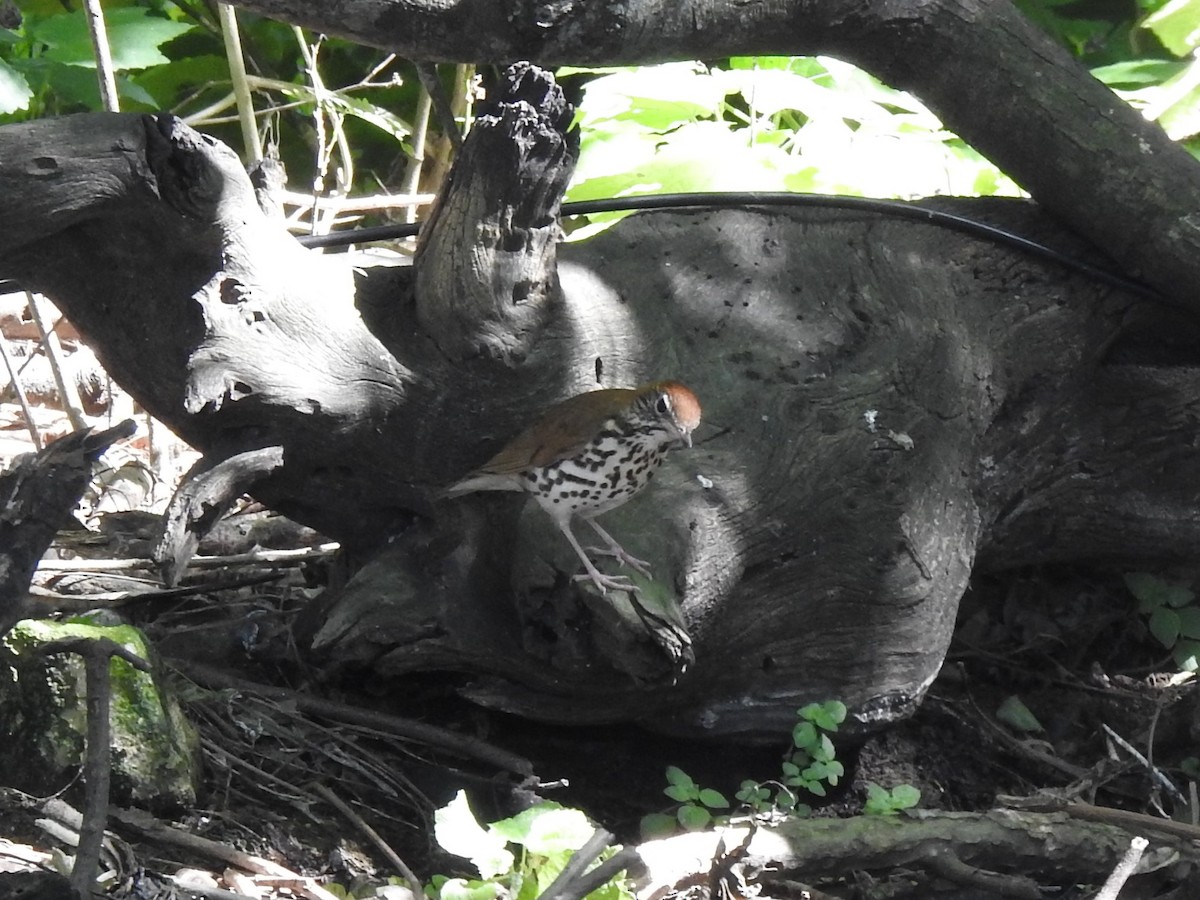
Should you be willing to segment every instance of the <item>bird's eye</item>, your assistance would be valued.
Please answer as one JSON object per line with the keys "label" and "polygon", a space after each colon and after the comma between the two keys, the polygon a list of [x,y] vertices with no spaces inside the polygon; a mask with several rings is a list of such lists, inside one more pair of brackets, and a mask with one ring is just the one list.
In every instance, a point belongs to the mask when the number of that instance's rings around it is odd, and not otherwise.
{"label": "bird's eye", "polygon": [[667,395],[663,394],[657,398],[655,405],[655,412],[662,416],[666,416],[670,411],[670,404]]}

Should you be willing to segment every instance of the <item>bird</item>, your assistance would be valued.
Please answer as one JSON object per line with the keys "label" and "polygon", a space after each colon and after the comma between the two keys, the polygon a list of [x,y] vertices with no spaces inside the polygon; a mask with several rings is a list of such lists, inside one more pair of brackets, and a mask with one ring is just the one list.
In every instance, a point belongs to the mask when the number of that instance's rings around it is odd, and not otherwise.
{"label": "bird", "polygon": [[571,522],[576,516],[584,520],[608,546],[592,550],[613,557],[648,578],[650,564],[631,555],[594,520],[596,516],[621,506],[646,487],[672,445],[692,446],[692,434],[701,421],[701,407],[695,394],[680,382],[667,380],[630,388],[606,388],[575,395],[548,408],[535,423],[514,438],[484,464],[445,489],[442,496],[451,498],[482,491],[514,491],[530,493],[556,524],[582,562],[586,573],[576,580],[591,580],[603,595],[610,589],[631,591],[633,582],[623,576],[611,576],[600,572],[572,532]]}

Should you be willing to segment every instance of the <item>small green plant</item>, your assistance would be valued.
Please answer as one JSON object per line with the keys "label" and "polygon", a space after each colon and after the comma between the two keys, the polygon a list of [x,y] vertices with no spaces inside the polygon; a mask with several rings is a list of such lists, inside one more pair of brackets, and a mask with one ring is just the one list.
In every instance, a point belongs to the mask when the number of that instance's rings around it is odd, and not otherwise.
{"label": "small green plant", "polygon": [[[513,817],[481,827],[472,812],[462,791],[450,803],[435,813],[435,838],[445,851],[470,860],[481,877],[474,879],[436,875],[425,892],[433,900],[533,900],[560,874],[571,855],[589,839],[595,830],[583,812],[550,802],[542,802]],[[586,896],[591,900],[634,900],[620,875]],[[607,858],[614,852],[610,850],[601,855],[600,860]]]}
{"label": "small green plant", "polygon": [[829,735],[836,732],[846,716],[846,706],[839,701],[828,701],[822,704],[810,703],[798,711],[799,720],[792,732],[793,749],[782,765],[783,783],[790,787],[797,787],[819,797],[827,796],[826,786],[836,786],[845,771],[842,763],[836,759],[834,743]]}
{"label": "small green plant", "polygon": [[844,773],[844,766],[836,757],[836,749],[829,735],[836,732],[846,716],[846,706],[839,701],[809,704],[797,711],[798,720],[792,732],[792,745],[781,765],[781,778],[764,782],[744,780],[735,796],[755,815],[785,815],[803,817],[811,815],[811,806],[799,801],[799,791],[805,791],[816,796],[826,796],[827,787],[836,786]]}
{"label": "small green plant", "polygon": [[867,796],[864,808],[865,815],[886,816],[896,815],[899,811],[915,807],[919,803],[921,795],[920,790],[909,784],[901,784],[889,790],[871,781],[867,786]]}
{"label": "small green plant", "polygon": [[1163,646],[1170,650],[1175,663],[1184,671],[1196,671],[1200,666],[1200,606],[1195,605],[1196,594],[1188,585],[1147,573],[1129,573],[1124,576],[1125,583],[1139,603],[1139,612],[1146,617],[1148,630]]}
{"label": "small green plant", "polygon": [[674,815],[663,813],[652,813],[642,819],[641,826],[643,835],[648,838],[671,834],[680,826],[688,831],[700,830],[714,821],[714,812],[727,810],[731,805],[723,794],[710,788],[702,788],[685,772],[677,766],[668,766],[666,770],[667,786],[663,792],[679,804]]}

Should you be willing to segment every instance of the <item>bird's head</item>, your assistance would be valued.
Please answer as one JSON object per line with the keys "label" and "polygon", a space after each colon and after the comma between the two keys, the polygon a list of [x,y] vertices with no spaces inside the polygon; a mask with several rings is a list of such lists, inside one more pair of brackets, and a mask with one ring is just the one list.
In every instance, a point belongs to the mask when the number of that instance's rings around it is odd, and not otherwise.
{"label": "bird's head", "polygon": [[673,381],[664,381],[648,385],[640,391],[637,403],[643,415],[665,428],[671,440],[678,440],[691,447],[691,434],[701,421],[701,409],[698,399],[692,391],[681,383]]}

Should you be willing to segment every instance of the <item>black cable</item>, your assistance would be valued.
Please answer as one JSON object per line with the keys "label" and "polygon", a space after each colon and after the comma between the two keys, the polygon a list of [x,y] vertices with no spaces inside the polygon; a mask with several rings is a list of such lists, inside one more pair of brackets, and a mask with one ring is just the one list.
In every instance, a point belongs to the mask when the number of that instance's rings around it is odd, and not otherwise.
{"label": "black cable", "polygon": [[[563,217],[615,211],[762,206],[815,207],[866,211],[924,222],[1021,250],[1035,257],[1053,262],[1102,282],[1158,302],[1171,302],[1167,297],[1143,282],[1089,263],[1007,230],[959,215],[895,200],[837,195],[779,192],[676,193],[566,202],[560,208]],[[298,241],[305,247],[336,247],[413,237],[418,233],[422,223],[403,223],[332,232],[327,234],[298,236]],[[13,282],[0,280],[0,292],[17,287]]]}
{"label": "black cable", "polygon": [[[1089,263],[1007,230],[959,215],[916,205],[904,201],[836,195],[776,192],[676,193],[566,202],[561,207],[562,217],[619,211],[709,207],[720,208],[755,206],[800,206],[867,211],[924,222],[1018,249],[1036,257],[1054,262],[1072,270],[1146,298],[1162,302],[1170,302],[1159,291],[1140,281]],[[414,236],[421,228],[420,222],[362,228],[297,238],[306,247],[330,247],[397,239]]]}

